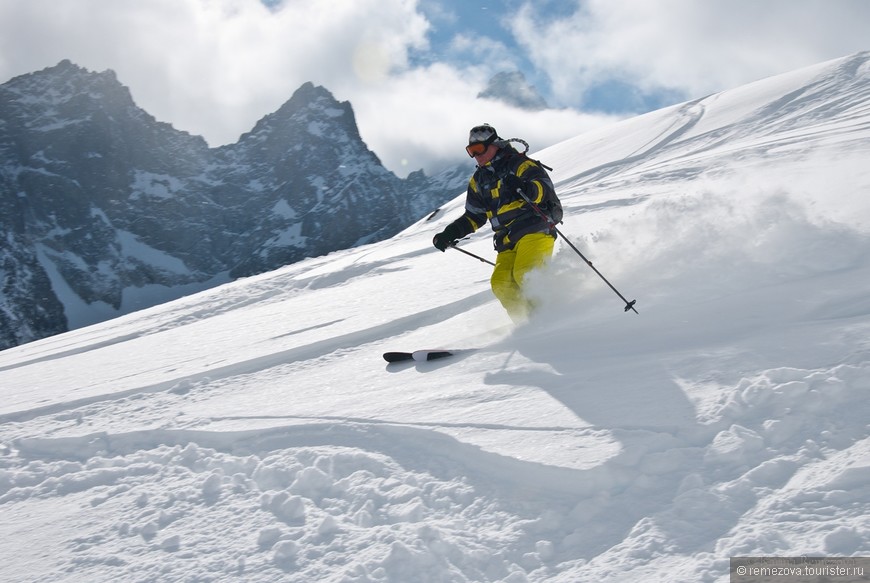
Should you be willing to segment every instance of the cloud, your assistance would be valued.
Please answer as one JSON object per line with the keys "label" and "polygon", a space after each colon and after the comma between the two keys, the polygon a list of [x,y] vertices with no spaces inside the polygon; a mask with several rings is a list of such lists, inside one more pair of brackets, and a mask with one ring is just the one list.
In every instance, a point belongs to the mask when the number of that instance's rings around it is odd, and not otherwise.
{"label": "cloud", "polygon": [[[144,2],[27,0],[0,0],[0,81],[68,60],[92,70],[114,69],[140,106],[162,121],[203,137],[213,146],[234,142],[262,117],[278,109],[304,81],[327,87],[338,99],[352,102],[363,138],[389,168],[401,175],[422,167],[431,172],[462,159],[467,128],[486,120],[503,133],[527,138],[536,150],[610,122],[612,118],[566,109],[531,113],[476,97],[492,75],[530,59],[551,82],[550,102],[579,109],[584,93],[616,79],[629,90],[662,91],[691,98],[860,50],[866,34],[870,4],[859,0],[706,0],[598,0],[580,1],[572,14],[563,2],[531,3],[502,17],[461,0],[287,0],[264,3],[259,0],[149,0]],[[512,29],[523,50],[499,32],[512,13]],[[467,30],[487,29],[489,36],[468,36]]]}
{"label": "cloud", "polygon": [[556,99],[567,105],[577,105],[584,91],[609,80],[626,82],[648,92],[676,89],[688,99],[731,88],[756,80],[867,49],[867,24],[870,20],[870,4],[861,0],[767,0],[763,2],[752,0],[657,0],[588,0],[578,1],[575,14],[551,21],[531,3],[527,3],[512,22],[512,29],[534,63],[548,73]]}
{"label": "cloud", "polygon": [[265,4],[257,0],[150,0],[143,2],[27,0],[0,0],[0,81],[49,66],[66,59],[91,70],[115,69],[120,81],[129,87],[137,104],[162,121],[203,137],[213,146],[234,142],[262,117],[278,109],[304,81],[327,87],[338,99],[352,102],[363,138],[389,168],[401,175],[424,166],[430,172],[462,159],[467,128],[484,120],[510,127],[515,134],[540,138],[534,146],[541,148],[605,122],[605,118],[564,111],[532,116],[499,103],[475,99],[492,74],[511,65],[499,40],[476,39],[472,46],[464,36],[456,34],[447,56],[451,63],[412,58],[427,52],[431,26],[414,0],[287,0]]}
{"label": "cloud", "polygon": [[568,109],[533,112],[521,110],[499,101],[476,98],[483,85],[467,81],[469,76],[485,81],[490,71],[472,68],[461,71],[445,64],[436,64],[425,68],[417,68],[392,77],[385,83],[361,93],[362,99],[353,102],[361,133],[385,163],[400,174],[423,167],[436,169],[468,159],[470,172],[474,165],[464,152],[469,128],[484,122],[492,124],[503,137],[521,137],[530,142],[532,150],[536,151],[587,131],[613,122],[617,118],[588,114]]}
{"label": "cloud", "polygon": [[6,78],[52,65],[65,58],[93,70],[114,69],[122,82],[130,87],[139,104],[160,119],[172,121],[179,127],[204,134],[212,144],[232,142],[261,116],[276,110],[303,82],[310,81],[350,95],[358,88],[384,81],[393,71],[405,69],[409,50],[425,47],[426,21],[414,11],[414,3],[403,0],[356,0],[347,3],[328,0],[288,0],[270,9],[257,0],[150,0],[146,2],[114,2],[103,0],[78,0],[74,3],[58,3],[51,0],[0,0],[0,53],[6,56],[0,63],[0,73]]}

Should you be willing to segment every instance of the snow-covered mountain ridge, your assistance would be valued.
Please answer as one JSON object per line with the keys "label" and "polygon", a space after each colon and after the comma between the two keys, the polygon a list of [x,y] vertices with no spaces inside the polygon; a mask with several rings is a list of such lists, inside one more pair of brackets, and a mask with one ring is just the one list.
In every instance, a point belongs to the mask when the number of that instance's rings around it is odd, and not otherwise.
{"label": "snow-covered mountain ridge", "polygon": [[350,104],[338,102],[326,89],[306,83],[277,111],[263,118],[234,144],[210,150],[204,140],[160,123],[139,107],[112,71],[92,73],[65,60],[56,66],[0,84],[0,231],[5,241],[0,296],[0,349],[143,308],[242,276],[267,271],[303,258],[385,238],[430,212],[460,188],[456,173],[432,178],[419,173],[404,181],[387,170],[361,140]]}
{"label": "snow-covered mountain ridge", "polygon": [[[870,551],[870,306],[865,289],[870,276],[870,53],[863,53],[651,113],[534,153],[550,166],[567,212],[563,231],[627,297],[637,298],[639,315],[623,313],[621,303],[563,242],[552,264],[529,282],[544,308],[530,324],[513,329],[488,290],[489,267],[458,253],[432,250],[430,236],[462,211],[461,197],[386,241],[306,260],[153,308],[0,353],[2,469],[0,475],[3,554],[19,560],[0,564],[4,581],[222,580],[227,581],[626,581],[727,582],[731,556],[866,556]],[[379,357],[384,350],[440,347],[461,349],[456,359],[389,367]],[[462,245],[491,258],[489,234],[481,232]]]}

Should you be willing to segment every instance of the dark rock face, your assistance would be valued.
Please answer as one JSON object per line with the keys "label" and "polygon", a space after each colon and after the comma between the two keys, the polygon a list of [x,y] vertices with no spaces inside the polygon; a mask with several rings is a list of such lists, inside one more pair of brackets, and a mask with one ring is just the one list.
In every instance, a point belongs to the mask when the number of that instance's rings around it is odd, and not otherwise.
{"label": "dark rock face", "polygon": [[[339,103],[326,89],[305,83],[279,110],[263,118],[234,144],[212,149],[202,139],[160,122],[138,107],[112,71],[92,73],[65,60],[54,67],[12,79],[0,88],[0,350],[137,309],[236,277],[264,272],[301,259],[387,238],[462,191],[468,172],[453,170],[432,179],[418,172],[402,180],[386,169],[360,138],[350,103]],[[160,290],[150,302],[148,289]]]}
{"label": "dark rock face", "polygon": [[491,78],[486,88],[477,96],[501,101],[519,108],[531,111],[541,111],[549,107],[545,99],[540,95],[535,87],[528,83],[523,73],[518,71],[499,72]]}

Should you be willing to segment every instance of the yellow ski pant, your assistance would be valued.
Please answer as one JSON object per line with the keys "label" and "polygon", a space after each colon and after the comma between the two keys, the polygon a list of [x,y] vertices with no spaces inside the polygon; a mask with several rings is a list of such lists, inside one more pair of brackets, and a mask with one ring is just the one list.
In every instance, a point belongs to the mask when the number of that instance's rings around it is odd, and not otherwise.
{"label": "yellow ski pant", "polygon": [[523,280],[529,272],[545,264],[552,254],[554,247],[555,240],[553,236],[543,233],[533,233],[524,236],[519,240],[513,249],[498,253],[490,282],[494,294],[514,321],[521,321],[526,318],[533,306],[523,293]]}

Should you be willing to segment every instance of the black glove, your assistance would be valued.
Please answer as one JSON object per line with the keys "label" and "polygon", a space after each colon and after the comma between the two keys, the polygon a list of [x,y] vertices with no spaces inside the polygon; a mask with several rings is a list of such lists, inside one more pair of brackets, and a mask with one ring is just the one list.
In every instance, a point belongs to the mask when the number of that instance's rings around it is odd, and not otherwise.
{"label": "black glove", "polygon": [[465,235],[455,223],[451,223],[441,232],[435,235],[433,239],[433,245],[439,250],[443,252],[445,251],[447,247],[452,246],[456,243],[458,239]]}
{"label": "black glove", "polygon": [[521,179],[511,173],[502,180],[502,191],[511,193],[511,197],[523,198],[518,194],[518,190],[524,190],[525,183]]}

